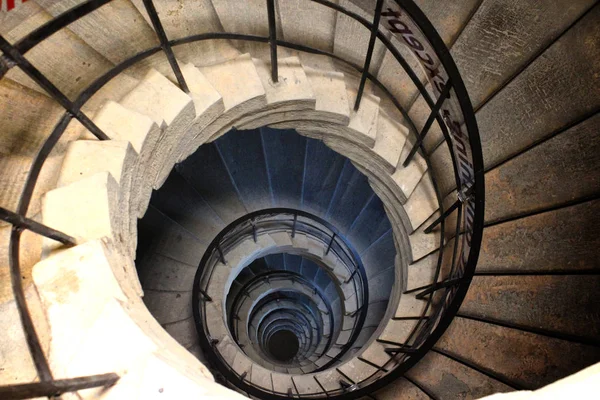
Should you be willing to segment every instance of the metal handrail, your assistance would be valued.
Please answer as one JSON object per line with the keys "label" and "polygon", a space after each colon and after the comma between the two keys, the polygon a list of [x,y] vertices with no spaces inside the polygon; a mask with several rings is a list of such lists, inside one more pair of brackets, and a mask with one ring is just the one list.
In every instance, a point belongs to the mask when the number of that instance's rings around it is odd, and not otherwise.
{"label": "metal handrail", "polygon": [[[264,282],[272,282],[278,280],[293,280],[307,286],[312,286],[303,276],[293,272],[292,271],[272,271],[272,273],[264,273],[255,277],[249,282],[244,287],[237,295],[234,301],[233,311],[229,313],[230,315],[229,321],[230,329],[234,337],[234,341],[238,341],[239,335],[238,331],[239,325],[239,319],[233,317],[234,314],[239,316],[239,310],[245,301],[248,301],[243,292],[251,292],[250,285],[259,286]],[[263,306],[274,300],[289,299],[293,297],[286,293],[280,294],[279,292],[267,296],[259,301],[254,307],[247,321],[248,327],[255,318],[257,313],[261,311]],[[323,294],[316,292],[328,308],[324,311],[315,306],[314,310],[305,304],[298,304],[305,308],[313,318],[317,319],[317,313],[320,313],[318,317],[324,317],[320,314],[325,313],[329,318],[330,334],[334,326],[332,309],[325,299]],[[330,335],[329,339],[320,356],[324,354],[330,346],[332,335]],[[260,329],[258,325],[256,329]],[[303,361],[299,358],[298,361]]]}
{"label": "metal handrail", "polygon": [[[202,294],[207,292],[214,270],[227,261],[227,252],[241,242],[256,237],[259,227],[261,235],[283,231],[306,234],[327,244],[330,251],[336,254],[351,275],[348,281],[353,283],[357,304],[358,313],[354,319],[352,334],[340,353],[320,369],[325,369],[338,362],[349,349],[360,333],[368,311],[368,287],[366,273],[359,256],[353,248],[334,226],[322,219],[307,212],[293,209],[281,208],[274,208],[257,211],[246,215],[231,223],[218,234],[208,247],[199,265],[195,278],[193,289],[193,310],[197,328],[205,353],[209,354],[208,359],[218,360],[223,358],[216,357],[217,352],[208,331],[203,310],[209,300]],[[225,375],[230,374],[233,369],[226,363],[215,363],[216,367]]]}
{"label": "metal handrail", "polygon": [[[277,76],[277,46],[329,56],[345,63],[362,74],[361,81],[368,79],[386,94],[401,113],[429,169],[442,218],[435,222],[440,225],[441,236],[435,279],[430,290],[443,292],[441,306],[429,317],[422,315],[410,338],[414,338],[410,357],[401,353],[395,361],[399,365],[382,377],[349,384],[336,393],[354,398],[382,387],[403,373],[425,355],[447,328],[464,298],[475,268],[482,239],[484,194],[482,153],[475,117],[465,86],[445,44],[421,10],[410,0],[378,0],[372,22],[334,3],[324,0],[309,0],[342,13],[359,22],[371,33],[367,60],[372,56],[374,37],[382,43],[406,72],[432,111],[430,119],[438,123],[451,156],[458,193],[464,193],[467,187],[471,195],[460,198],[453,206],[458,211],[450,279],[457,283],[438,282],[443,257],[445,220],[451,214],[445,211],[428,155],[421,141],[428,130],[419,133],[407,112],[383,84],[368,72],[368,62],[361,68],[333,54],[298,44],[277,40],[274,18],[269,18],[269,37],[223,33],[196,35],[169,41],[151,1],[144,1],[160,41],[161,45],[147,49],[124,61],[97,79],[72,102],[22,55],[56,32],[99,8],[111,0],[89,0],[67,11],[35,30],[13,46],[0,35],[0,80],[12,68],[17,66],[62,106],[66,111],[42,146],[31,167],[15,213],[19,218],[1,218],[13,225],[9,245],[9,255],[11,282],[26,339],[41,382],[28,387],[26,392],[11,398],[23,398],[27,393],[38,396],[40,388],[55,385],[61,393],[78,390],[78,385],[59,385],[52,375],[38,338],[25,298],[20,275],[20,240],[23,229],[32,229],[33,225],[25,219],[33,196],[33,191],[43,164],[73,118],[77,119],[100,139],[109,139],[80,109],[104,85],[127,68],[161,50],[169,57],[173,46],[209,39],[232,39],[270,43],[272,75]],[[430,93],[382,30],[387,23],[386,33],[391,33],[410,48],[423,67],[435,68],[436,74],[429,81]],[[185,90],[187,85],[179,72],[176,60],[168,58],[181,87]],[[98,386],[114,382],[114,376],[107,382],[89,376],[89,381]],[[35,232],[45,236],[51,229],[39,224]],[[12,385],[0,388],[0,393],[19,387]],[[268,9],[274,8],[274,1],[267,0]],[[433,296],[429,295],[427,309],[431,308]],[[357,108],[360,103],[361,92],[356,101]],[[323,392],[331,398],[335,393]],[[289,397],[285,394],[273,398]],[[47,395],[56,395],[46,390]],[[348,386],[356,390],[348,391]]]}

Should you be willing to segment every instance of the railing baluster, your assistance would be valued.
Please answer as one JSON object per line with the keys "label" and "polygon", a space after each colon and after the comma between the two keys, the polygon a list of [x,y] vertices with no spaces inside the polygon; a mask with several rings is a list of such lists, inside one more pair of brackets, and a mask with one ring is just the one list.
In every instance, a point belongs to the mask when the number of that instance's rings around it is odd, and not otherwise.
{"label": "railing baluster", "polygon": [[392,317],[391,319],[395,321],[399,321],[416,320],[427,320],[430,318],[427,316],[415,316],[413,317]]}
{"label": "railing baluster", "polygon": [[468,184],[467,187],[458,191],[458,199],[439,217],[428,226],[423,232],[427,234],[431,233],[433,229],[445,219],[453,212],[463,203],[469,200],[472,194],[472,190],[473,186]]}
{"label": "railing baluster", "polygon": [[379,370],[387,373],[388,371],[387,369],[361,357],[357,357],[358,360]]}
{"label": "railing baluster", "polygon": [[19,66],[19,68],[41,87],[55,100],[73,116],[81,122],[84,127],[100,140],[106,140],[111,139],[77,107],[51,82],[36,68],[13,46],[0,34],[0,49],[6,58],[7,57]]}
{"label": "railing baluster", "polygon": [[107,387],[114,385],[119,380],[119,376],[113,372],[108,374],[57,380],[46,382],[38,382],[0,386],[0,398],[5,399],[25,399],[43,397],[51,397],[58,396],[64,393],[104,386]]}
{"label": "railing baluster", "polygon": [[152,0],[143,0],[144,5],[152,23],[154,29],[159,39],[162,48],[175,75],[181,89],[186,93],[190,92],[182,72],[176,59],[161,22]]}
{"label": "railing baluster", "polygon": [[335,232],[332,236],[325,253],[325,255],[328,255],[335,240],[336,234]]}
{"label": "railing baluster", "polygon": [[96,10],[112,0],[87,0],[76,6],[67,10],[54,18],[43,24],[15,43],[15,46],[21,54],[25,54],[35,46],[65,27]]}
{"label": "railing baluster", "polygon": [[515,390],[531,390],[531,387],[525,387],[518,383],[509,380],[505,378],[501,375],[495,373],[472,362],[468,360],[450,353],[440,348],[433,347],[431,351],[442,355],[449,358],[454,361],[463,365],[482,374],[500,382],[510,387]]}
{"label": "railing baluster", "polygon": [[395,355],[399,353],[408,354],[413,354],[417,352],[417,349],[415,349],[407,347],[399,347],[401,348],[391,349],[385,349],[385,352],[390,355]]}
{"label": "railing baluster", "polygon": [[218,244],[217,249],[219,256],[219,258],[222,264],[226,265],[226,260],[225,260],[223,252],[220,245],[219,246]]}
{"label": "railing baluster", "polygon": [[20,266],[20,248],[21,230],[13,226],[11,233],[9,252],[9,262],[11,285],[26,340],[28,345],[29,351],[37,372],[40,381],[45,382],[51,382],[53,378],[49,365],[43,350],[28,307],[23,288]]}
{"label": "railing baluster", "polygon": [[357,269],[359,268],[355,269],[348,279],[344,281],[345,284],[349,283],[353,278],[359,270]]}
{"label": "railing baluster", "polygon": [[374,16],[373,25],[371,31],[368,48],[365,60],[364,67],[360,82],[357,93],[357,97],[355,101],[354,110],[358,110],[359,109],[367,78],[369,71],[375,44],[376,43],[377,35],[379,28],[380,19],[383,5],[383,0],[377,0]]}
{"label": "railing baluster", "polygon": [[296,229],[297,220],[298,214],[294,214],[292,230],[291,237],[293,238],[295,237]]}
{"label": "railing baluster", "polygon": [[317,375],[313,375],[314,380],[315,380],[319,387],[320,387],[327,398],[329,397],[329,395],[327,391],[323,386],[316,376]]}
{"label": "railing baluster", "polygon": [[15,226],[21,229],[27,229],[31,231],[62,243],[66,245],[76,245],[76,240],[72,237],[54,229],[30,219],[0,207],[0,219],[10,223]]}
{"label": "railing baluster", "polygon": [[271,67],[271,77],[273,82],[276,83],[278,82],[278,71],[277,48],[277,35],[276,28],[275,7],[274,0],[267,0],[268,23],[269,27],[269,43],[270,47]]}
{"label": "railing baluster", "polygon": [[356,384],[357,383],[353,380],[342,371],[338,368],[336,366],[336,371],[345,379],[350,382],[352,383],[350,384],[347,383],[347,382],[340,380],[340,383],[343,387],[343,384],[349,385],[344,388],[346,389],[350,388]]}
{"label": "railing baluster", "polygon": [[421,132],[417,141],[414,145],[406,159],[403,164],[404,167],[407,167],[423,142],[433,123],[438,116],[439,111],[446,100],[449,96],[450,91],[452,87],[452,83],[450,79],[445,83],[443,90],[434,106],[431,110],[431,112]]}
{"label": "railing baluster", "polygon": [[204,297],[206,301],[211,302],[213,301],[211,296],[210,296],[202,289],[198,289],[199,293]]}
{"label": "railing baluster", "polygon": [[438,290],[456,285],[462,282],[464,278],[454,278],[456,279],[451,279],[443,282],[437,283],[431,285],[420,293],[415,296],[415,298],[420,300],[424,298],[426,296],[433,293]]}
{"label": "railing baluster", "polygon": [[300,394],[296,384],[292,376],[291,379],[295,390],[299,397],[300,397]]}
{"label": "railing baluster", "polygon": [[423,232],[427,234],[431,233],[434,228],[441,223],[441,221],[445,219],[457,209],[461,204],[460,200],[457,199],[448,209],[444,211],[444,213],[429,225]]}
{"label": "railing baluster", "polygon": [[251,227],[252,225],[252,229],[253,239],[256,244],[257,242],[257,229],[255,223],[252,221],[250,221]]}

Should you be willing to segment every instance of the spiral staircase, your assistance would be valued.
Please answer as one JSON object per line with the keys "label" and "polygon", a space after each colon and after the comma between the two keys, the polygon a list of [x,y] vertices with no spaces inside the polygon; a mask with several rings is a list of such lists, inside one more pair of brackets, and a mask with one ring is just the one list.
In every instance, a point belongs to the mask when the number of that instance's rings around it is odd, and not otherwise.
{"label": "spiral staircase", "polygon": [[[430,399],[479,398],[496,393],[538,389],[585,368],[596,383],[600,358],[600,317],[598,255],[599,200],[600,6],[593,0],[554,2],[478,0],[439,2],[428,0],[255,0],[240,2],[221,0],[28,0],[3,2],[0,17],[0,187],[0,317],[5,334],[0,341],[0,398],[188,398],[192,397]],[[538,393],[541,398],[558,398],[599,389],[576,375],[565,391],[552,385]]]}

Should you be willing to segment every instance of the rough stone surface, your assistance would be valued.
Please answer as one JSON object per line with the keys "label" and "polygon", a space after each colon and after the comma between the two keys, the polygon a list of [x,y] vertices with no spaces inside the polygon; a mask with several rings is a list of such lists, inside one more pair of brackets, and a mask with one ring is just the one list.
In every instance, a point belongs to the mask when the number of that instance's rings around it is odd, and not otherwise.
{"label": "rough stone surface", "polygon": [[484,229],[482,248],[477,266],[477,272],[511,272],[595,270],[600,267],[597,262],[597,250],[600,246],[600,238],[595,234],[596,228],[600,223],[600,200],[595,200],[578,205],[543,213],[488,227]]}
{"label": "rough stone surface", "polygon": [[[196,117],[190,128],[185,131],[179,139],[179,143],[175,145],[169,159],[179,161],[183,157],[196,149],[187,147],[192,146],[191,142],[194,137],[223,113],[225,108],[222,97],[218,91],[213,87],[205,76],[192,64],[187,64],[180,67],[189,90],[189,96],[193,99]],[[166,164],[161,174],[168,174],[170,170]]]}
{"label": "rough stone surface", "polygon": [[[0,115],[0,123],[2,130],[0,137],[0,187],[0,206],[9,210],[16,211],[32,161],[62,115],[64,110],[51,99],[36,92],[3,78],[0,82],[0,96],[2,107]],[[68,131],[58,143],[47,159],[42,169],[32,197],[32,201],[28,211],[29,217],[39,213],[41,196],[55,187],[57,178],[64,153],[69,142],[78,138],[78,134]],[[3,220],[0,226],[7,226]]]}
{"label": "rough stone surface", "polygon": [[544,275],[540,276],[475,276],[461,307],[461,312],[466,315],[512,323],[522,326],[531,327],[593,339],[600,335],[600,303],[595,296],[582,295],[585,293],[592,293],[600,283],[598,276],[561,276]]}
{"label": "rough stone surface", "polygon": [[526,388],[537,388],[573,373],[596,362],[600,355],[596,347],[573,343],[562,340],[470,320],[460,318],[456,318],[436,346],[452,354],[493,371],[497,374]]}
{"label": "rough stone surface", "polygon": [[437,200],[431,179],[431,178],[427,173],[422,179],[416,187],[404,207],[410,219],[413,229],[416,229],[432,215],[438,208]]}
{"label": "rough stone surface", "polygon": [[394,400],[400,398],[408,400],[425,400],[430,399],[428,395],[416,386],[404,378],[399,378],[384,388],[374,393],[374,395],[383,400]]}
{"label": "rough stone surface", "polygon": [[[176,0],[163,0],[154,4],[168,39],[179,39],[190,35],[224,31],[212,3],[210,0],[202,0],[187,2],[183,2]],[[192,63],[197,66],[203,66],[217,64],[236,57],[240,54],[228,40],[205,40],[172,47],[177,59],[187,63]],[[131,0],[150,27],[151,23],[142,0]]]}
{"label": "rough stone surface", "polygon": [[430,393],[436,396],[463,399],[477,399],[494,393],[509,392],[514,389],[438,353],[433,352],[429,352],[418,364],[407,373],[408,377],[421,385]]}
{"label": "rough stone surface", "polygon": [[149,201],[153,183],[152,176],[147,172],[153,163],[152,154],[161,133],[159,126],[148,116],[128,109],[116,102],[108,101],[99,111],[93,120],[102,131],[113,140],[122,140],[130,142],[135,151],[139,154],[139,167],[133,182],[130,199],[130,208],[132,220],[129,230],[134,231],[134,227],[137,223],[137,218],[143,216]]}
{"label": "rough stone surface", "polygon": [[[70,29],[66,28],[60,30],[29,51],[26,58],[60,90],[72,100],[78,95],[97,78],[112,68],[113,64],[86,43]],[[19,7],[20,11],[11,12],[11,18],[15,17],[19,23],[12,28],[11,24],[0,24],[0,34],[12,44],[43,24],[52,20],[52,16],[36,3],[30,3],[23,7]],[[41,93],[47,94],[18,68],[13,68],[5,76],[10,79]],[[22,19],[14,16],[17,12],[21,13]]]}
{"label": "rough stone surface", "polygon": [[138,164],[137,163],[138,155],[129,142],[113,140],[107,141],[93,141],[82,140],[71,142],[67,148],[56,187],[62,187],[101,172],[107,171],[116,181],[119,186],[118,208],[122,212],[118,230],[124,235],[127,242],[127,246],[131,248],[130,254],[134,252],[135,240],[130,233],[130,222],[129,205],[131,200],[132,180],[137,173]]}
{"label": "rough stone surface", "polygon": [[[44,224],[67,234],[83,242],[104,237],[116,239],[122,247],[124,240],[118,231],[120,216],[118,210],[118,185],[112,176],[107,172],[101,172],[61,188],[55,189],[47,193],[43,200],[42,211]],[[45,248],[47,252],[61,247],[61,244],[50,239],[45,239]]]}
{"label": "rough stone surface", "polygon": [[[600,14],[600,7],[594,7],[589,13],[539,57],[524,71],[477,113],[477,119],[481,136],[485,166],[489,168],[497,164],[520,150],[533,144],[573,122],[596,110],[600,101],[600,83],[596,77],[599,72],[600,65],[597,61],[600,50],[599,32],[600,26],[597,22]],[[588,94],[581,97],[581,93]]]}
{"label": "rough stone surface", "polygon": [[486,222],[492,222],[550,208],[578,199],[596,195],[600,190],[600,176],[597,172],[600,168],[600,137],[597,132],[600,121],[600,113],[595,116],[556,136],[487,173],[485,177],[486,185]]}
{"label": "rough stone surface", "polygon": [[552,43],[568,26],[593,5],[594,1],[559,1],[548,3],[538,3],[534,1],[523,1],[516,3],[509,1],[483,2],[453,47],[452,54],[458,66],[472,101],[476,107],[494,92],[524,65],[533,58],[546,46]]}

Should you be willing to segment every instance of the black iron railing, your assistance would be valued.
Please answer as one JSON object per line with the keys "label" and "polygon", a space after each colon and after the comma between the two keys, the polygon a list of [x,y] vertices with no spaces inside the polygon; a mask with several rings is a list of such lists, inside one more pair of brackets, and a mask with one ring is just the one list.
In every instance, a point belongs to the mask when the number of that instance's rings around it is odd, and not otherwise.
{"label": "black iron railing", "polygon": [[[199,265],[193,288],[193,312],[202,347],[208,360],[212,362],[222,375],[232,382],[243,384],[243,380],[216,350],[216,344],[210,336],[206,320],[205,304],[214,301],[207,294],[215,270],[227,263],[227,253],[241,242],[251,238],[256,242],[259,236],[280,232],[288,233],[292,239],[298,234],[303,234],[321,243],[326,253],[332,252],[347,270],[349,276],[342,284],[352,284],[355,295],[356,311],[352,315],[353,325],[349,336],[341,351],[319,370],[326,369],[339,362],[352,347],[362,328],[368,312],[369,291],[366,273],[359,256],[353,248],[334,226],[320,218],[304,211],[282,208],[257,211],[246,215],[231,223],[216,236],[207,249]],[[273,393],[273,391],[266,388],[261,389]],[[237,313],[233,309],[232,316]]]}
{"label": "black iron railing", "polygon": [[[318,296],[326,306],[325,310],[320,309],[313,303],[314,309],[301,301],[294,301],[297,307],[301,308],[324,326],[322,318],[327,318],[329,323],[329,328],[328,333],[317,332],[316,339],[313,350],[316,350],[320,344],[320,340],[326,338],[328,339],[318,357],[322,357],[329,348],[333,339],[332,333],[335,326],[333,312],[323,293],[314,287],[314,283],[310,282],[301,275],[290,271],[271,271],[266,273],[260,274],[247,283],[233,301],[232,311],[228,311],[229,319],[229,326],[235,342],[240,336],[240,328],[250,331],[249,327],[257,314],[261,311],[263,307],[274,301],[289,300],[296,300],[308,295],[303,295],[287,290],[280,291],[276,293],[270,293],[259,301],[253,307],[250,315],[245,323],[238,317],[239,311],[246,301],[251,301],[245,297],[244,292],[248,293],[255,288],[259,288],[277,281],[290,281],[314,289],[313,296]],[[312,327],[306,316],[301,313],[297,313],[297,318],[303,320],[303,326]],[[292,360],[298,363],[303,361],[308,357],[304,357],[295,356]],[[260,329],[261,320],[255,327],[257,331]],[[310,336],[311,342],[314,337]],[[258,339],[258,332],[256,334]]]}
{"label": "black iron railing", "polygon": [[[0,398],[23,398],[43,395],[50,396],[87,387],[112,384],[119,378],[113,374],[69,380],[54,380],[41,346],[25,298],[21,280],[20,254],[21,234],[25,228],[51,238],[63,237],[63,243],[74,244],[67,236],[26,219],[40,172],[45,161],[73,118],[79,121],[100,140],[109,139],[80,108],[104,85],[127,68],[148,57],[161,51],[165,53],[181,88],[187,92],[187,86],[172,52],[173,47],[204,40],[238,40],[268,43],[271,47],[271,64],[273,80],[277,81],[277,48],[281,47],[328,56],[347,64],[361,74],[361,84],[355,107],[359,108],[365,81],[369,80],[386,94],[404,117],[415,143],[404,165],[412,162],[412,155],[418,152],[423,156],[431,174],[441,216],[434,225],[439,225],[441,234],[435,282],[423,290],[422,296],[428,297],[428,308],[432,307],[432,293],[442,293],[441,305],[428,317],[422,316],[411,335],[411,345],[398,346],[394,362],[399,364],[389,372],[383,365],[375,378],[353,383],[340,372],[344,388],[334,393],[322,392],[330,397],[340,394],[355,398],[382,387],[405,372],[429,351],[451,322],[465,295],[474,272],[482,238],[484,196],[483,167],[479,136],[471,103],[457,68],[439,34],[412,0],[378,0],[373,10],[373,19],[369,20],[335,3],[325,0],[308,0],[342,13],[360,23],[371,33],[364,66],[357,66],[331,53],[295,43],[279,40],[276,35],[275,0],[265,0],[265,9],[269,23],[269,37],[219,32],[195,35],[175,40],[169,40],[151,0],[143,0],[160,42],[159,46],[146,49],[119,64],[98,78],[72,102],[42,73],[24,57],[27,52],[55,33],[106,4],[111,0],[90,0],[76,6],[36,29],[13,45],[0,35],[0,80],[12,68],[18,67],[66,111],[38,152],[31,166],[16,211],[3,211],[1,218],[13,225],[9,245],[9,255],[11,282],[27,343],[40,379],[38,383],[0,387]],[[393,94],[368,71],[376,41],[382,43],[405,72],[431,110],[422,130],[418,130],[414,122]],[[438,124],[451,155],[458,195],[457,201],[449,210],[445,209],[423,141],[434,123]],[[445,222],[456,209],[456,228],[451,260],[451,274],[443,281],[438,282],[445,249]],[[427,79],[422,82],[388,37],[388,32],[411,50],[427,74]],[[257,395],[269,395],[254,388],[244,388]]]}

